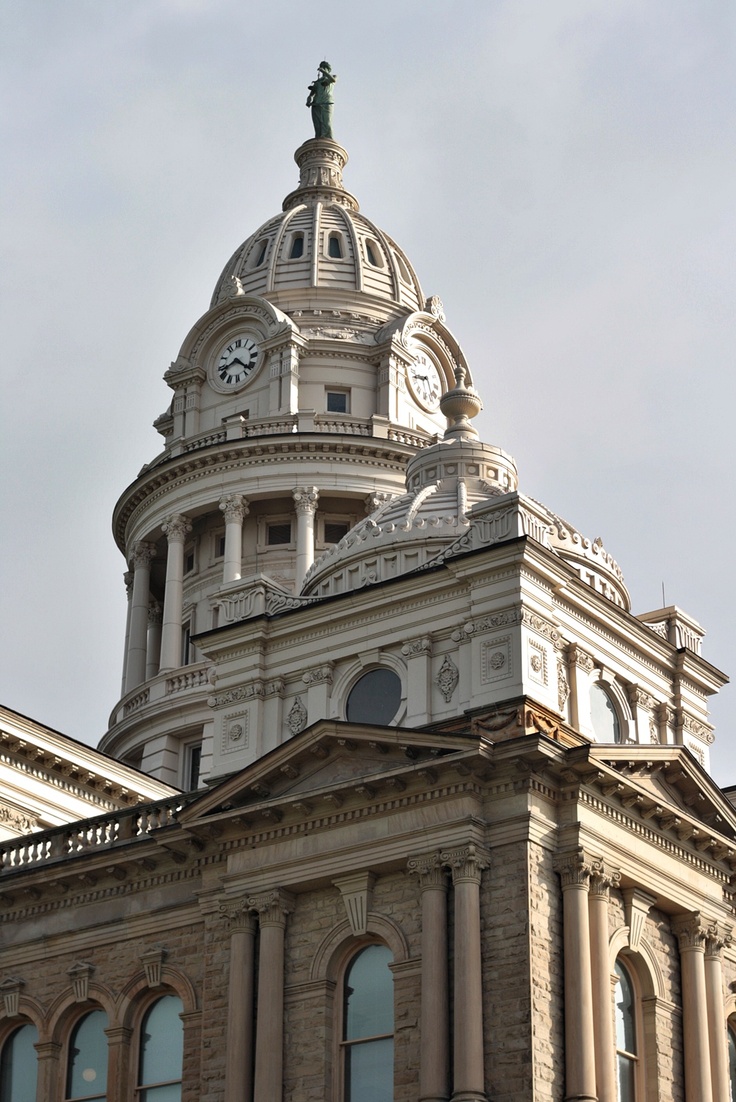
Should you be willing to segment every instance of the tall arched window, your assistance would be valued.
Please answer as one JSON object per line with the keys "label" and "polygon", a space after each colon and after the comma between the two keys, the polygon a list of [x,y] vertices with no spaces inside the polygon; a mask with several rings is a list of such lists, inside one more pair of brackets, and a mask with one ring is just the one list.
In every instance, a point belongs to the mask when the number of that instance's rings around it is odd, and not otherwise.
{"label": "tall arched window", "polygon": [[594,682],[590,688],[591,721],[596,740],[605,743],[621,743],[621,726],[618,714],[610,694],[599,682]]}
{"label": "tall arched window", "polygon": [[343,1021],[342,1042],[344,1102],[393,1102],[393,978],[389,966],[393,956],[385,945],[375,944],[361,949],[350,963],[345,975],[343,991]]}
{"label": "tall arched window", "polygon": [[37,1056],[34,1046],[38,1039],[36,1027],[32,1023],[28,1023],[13,1032],[4,1045],[0,1059],[0,1099],[4,1102],[35,1102],[37,1077]]}
{"label": "tall arched window", "polygon": [[177,996],[164,996],[149,1008],[142,1021],[140,1035],[138,1084],[136,1098],[140,1102],[180,1102],[183,1053],[183,1024],[180,1016],[183,1010],[182,1002]]}
{"label": "tall arched window", "polygon": [[93,1010],[84,1016],[76,1025],[70,1038],[68,1054],[66,1087],[65,1102],[106,1102],[107,1084],[108,1045],[104,1031],[107,1026],[107,1015],[101,1010]]}
{"label": "tall arched window", "polygon": [[639,1065],[636,1014],[636,996],[631,977],[621,962],[617,960],[615,965],[616,981],[614,998],[615,1006],[618,1102],[636,1102],[638,1096],[637,1089],[637,1081],[639,1077]]}
{"label": "tall arched window", "polygon": [[736,1035],[734,1031],[735,1027],[733,1022],[729,1021],[727,1033],[728,1037],[729,1082],[731,1102],[736,1102]]}

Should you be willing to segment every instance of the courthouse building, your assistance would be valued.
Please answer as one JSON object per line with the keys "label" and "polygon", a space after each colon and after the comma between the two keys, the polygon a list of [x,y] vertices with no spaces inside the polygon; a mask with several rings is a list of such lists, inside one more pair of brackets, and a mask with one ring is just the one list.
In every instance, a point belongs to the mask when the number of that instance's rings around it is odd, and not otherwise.
{"label": "courthouse building", "polygon": [[155,422],[163,447],[121,495],[114,512],[114,535],[127,564],[128,607],[122,692],[97,752],[11,713],[0,714],[4,777],[0,885],[0,1098],[6,1102],[583,1102],[729,1102],[735,1072],[729,1018],[736,1015],[736,951],[732,945],[736,810],[709,776],[708,699],[727,679],[701,655],[702,628],[676,606],[635,613],[620,568],[609,551],[522,491],[513,457],[479,438],[472,422],[482,407],[471,368],[436,296],[426,297],[406,253],[365,215],[342,181],[348,154],[334,139],[309,139],[296,152],[299,180],[277,213],[235,250],[165,377],[173,399]]}

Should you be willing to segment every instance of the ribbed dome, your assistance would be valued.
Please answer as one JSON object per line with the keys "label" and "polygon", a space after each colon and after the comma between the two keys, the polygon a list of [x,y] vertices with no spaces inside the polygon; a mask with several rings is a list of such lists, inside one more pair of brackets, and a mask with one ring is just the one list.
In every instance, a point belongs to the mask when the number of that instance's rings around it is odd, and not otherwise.
{"label": "ribbed dome", "polygon": [[212,301],[213,306],[230,292],[234,281],[247,294],[267,298],[290,313],[299,308],[313,309],[323,296],[327,302],[336,295],[359,293],[390,306],[385,316],[405,314],[424,308],[424,300],[419,282],[405,254],[392,239],[359,212],[358,202],[342,185],[342,171],[348,155],[335,141],[315,138],[303,144],[294,155],[300,170],[300,184],[284,201],[283,212],[266,222],[236,250],[217,282]]}

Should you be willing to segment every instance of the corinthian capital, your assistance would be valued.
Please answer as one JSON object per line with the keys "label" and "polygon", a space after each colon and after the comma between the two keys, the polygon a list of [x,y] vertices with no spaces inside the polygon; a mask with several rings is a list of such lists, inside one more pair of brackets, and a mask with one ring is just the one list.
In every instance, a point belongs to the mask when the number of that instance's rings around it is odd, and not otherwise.
{"label": "corinthian capital", "polygon": [[172,514],[166,519],[162,525],[162,529],[169,543],[177,541],[182,543],[186,536],[192,529],[191,524],[186,517],[180,514]]}
{"label": "corinthian capital", "polygon": [[313,514],[316,510],[319,498],[319,492],[317,487],[311,486],[293,488],[292,494],[297,514]]}
{"label": "corinthian capital", "polygon": [[231,933],[241,930],[251,933],[255,933],[256,918],[248,898],[238,898],[219,903],[219,911],[222,917],[228,922]]}
{"label": "corinthian capital", "polygon": [[242,523],[244,518],[249,512],[249,504],[246,498],[240,494],[230,494],[222,496],[219,503],[219,509],[223,512],[226,523],[235,522]]}
{"label": "corinthian capital", "polygon": [[133,547],[130,563],[134,571],[142,567],[149,567],[155,557],[156,549],[154,543],[142,542],[137,542]]}
{"label": "corinthian capital", "polygon": [[260,926],[278,926],[285,928],[287,915],[293,911],[295,903],[294,895],[282,889],[273,890],[247,898],[247,905],[258,914]]}
{"label": "corinthian capital", "polygon": [[708,929],[699,911],[675,916],[672,920],[672,931],[678,940],[680,951],[704,948],[705,939],[708,935]]}
{"label": "corinthian capital", "polygon": [[486,854],[472,843],[466,846],[444,851],[440,855],[442,863],[450,868],[454,885],[464,881],[471,881],[480,884],[482,871],[489,867],[489,861]]}
{"label": "corinthian capital", "polygon": [[556,855],[554,861],[554,868],[560,877],[563,890],[568,887],[585,885],[587,887],[596,863],[583,849]]}
{"label": "corinthian capital", "polygon": [[425,854],[410,858],[407,863],[407,868],[410,874],[417,877],[422,891],[435,888],[447,889],[447,871],[440,852],[429,854]]}

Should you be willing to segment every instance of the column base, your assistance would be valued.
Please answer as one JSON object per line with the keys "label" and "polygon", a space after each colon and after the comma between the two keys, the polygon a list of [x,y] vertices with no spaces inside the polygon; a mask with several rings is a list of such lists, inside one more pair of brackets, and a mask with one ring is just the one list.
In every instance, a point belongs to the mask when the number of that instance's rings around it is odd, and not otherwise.
{"label": "column base", "polygon": [[582,1094],[576,1094],[566,1094],[564,1097],[564,1102],[598,1102],[598,1095],[594,1095],[586,1093]]}
{"label": "column base", "polygon": [[478,1092],[471,1090],[462,1090],[452,1094],[451,1098],[451,1102],[488,1102],[487,1095],[483,1092]]}

